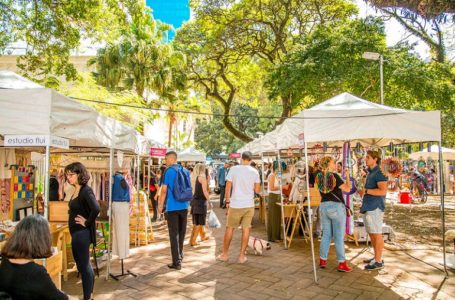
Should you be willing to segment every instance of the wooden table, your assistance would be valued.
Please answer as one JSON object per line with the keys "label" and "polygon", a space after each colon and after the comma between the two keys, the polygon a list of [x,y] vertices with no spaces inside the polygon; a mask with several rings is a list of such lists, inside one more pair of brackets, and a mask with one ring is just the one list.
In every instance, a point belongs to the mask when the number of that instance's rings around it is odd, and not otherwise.
{"label": "wooden table", "polygon": [[[283,204],[284,217],[289,219],[285,227],[286,238],[288,242],[288,248],[290,248],[295,232],[296,228],[300,227],[304,233],[309,235],[310,233],[306,231],[303,226],[302,219],[303,218],[308,230],[309,228],[303,211],[304,207],[303,205],[298,205],[295,203]],[[294,219],[290,237],[287,236],[291,223],[291,219]],[[275,203],[280,206],[281,206],[281,203]],[[307,242],[307,238],[305,235],[305,239]]]}
{"label": "wooden table", "polygon": [[67,281],[68,277],[68,260],[67,245],[71,239],[68,224],[66,223],[50,222],[50,230],[52,238],[52,245],[57,248],[61,252],[62,256],[62,272],[64,281]]}
{"label": "wooden table", "polygon": [[266,205],[265,201],[266,201],[268,195],[261,195],[259,198],[259,221],[262,223],[266,223]]}
{"label": "wooden table", "polygon": [[35,259],[34,261],[36,264],[43,265],[46,269],[49,275],[56,286],[57,288],[61,290],[61,277],[62,267],[64,267],[62,264],[62,251],[58,251],[57,253],[50,257],[46,259]]}

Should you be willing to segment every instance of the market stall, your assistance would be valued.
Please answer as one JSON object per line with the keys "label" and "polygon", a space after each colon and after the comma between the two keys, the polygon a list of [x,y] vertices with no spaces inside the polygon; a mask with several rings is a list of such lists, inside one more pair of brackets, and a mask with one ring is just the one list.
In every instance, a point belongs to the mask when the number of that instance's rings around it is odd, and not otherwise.
{"label": "market stall", "polygon": [[[53,90],[41,87],[28,80],[10,72],[0,73],[0,111],[0,156],[4,157],[8,165],[17,165],[12,172],[23,172],[12,177],[10,168],[0,170],[2,174],[2,211],[8,210],[8,219],[18,219],[30,213],[29,208],[35,196],[29,192],[36,189],[30,174],[36,174],[29,169],[32,162],[30,155],[32,151],[41,151],[45,149],[44,161],[41,162],[42,168],[41,172],[44,176],[44,215],[48,218],[50,169],[51,150],[55,155],[68,157],[95,156],[101,157],[109,162],[104,170],[107,181],[106,186],[110,188],[114,169],[114,151],[117,150],[117,158],[123,157],[123,151],[127,154],[137,157],[144,154],[154,144],[141,136],[134,130],[113,119],[102,116],[93,109],[59,94]],[[27,207],[15,207],[11,203],[11,194],[29,202]],[[139,180],[139,164],[136,164],[138,178]],[[109,204],[112,196],[108,191]],[[11,183],[12,179],[19,182]],[[27,154],[18,157],[23,152]],[[123,167],[121,161],[118,166]]]}
{"label": "market stall", "polygon": [[[265,151],[294,148],[303,148],[305,152],[305,161],[308,166],[308,148],[320,144],[325,144],[326,147],[335,146],[341,147],[347,141],[354,145],[359,144],[364,147],[371,146],[381,147],[393,144],[400,144],[424,142],[434,142],[439,144],[439,158],[442,154],[440,149],[441,137],[440,112],[436,111],[423,112],[419,111],[412,111],[376,104],[347,93],[343,93],[309,109],[304,110],[287,120],[273,131],[263,137],[260,142],[255,140],[238,151],[248,149],[258,153]],[[444,195],[441,193],[442,219],[443,232],[445,232]],[[316,269],[313,255],[314,272],[316,277]],[[310,218],[311,220],[311,210],[309,206]],[[442,167],[441,169],[440,178],[442,178]],[[309,190],[307,196],[310,200]],[[307,181],[309,176],[307,172]]]}
{"label": "market stall", "polygon": [[178,153],[178,161],[181,162],[205,162],[206,156],[205,154],[191,147],[186,149]]}

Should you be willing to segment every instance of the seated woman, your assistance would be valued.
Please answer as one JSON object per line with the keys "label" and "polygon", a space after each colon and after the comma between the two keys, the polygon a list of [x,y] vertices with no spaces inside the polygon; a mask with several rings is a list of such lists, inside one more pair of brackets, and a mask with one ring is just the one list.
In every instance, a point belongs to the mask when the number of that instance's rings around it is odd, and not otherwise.
{"label": "seated woman", "polygon": [[33,215],[28,216],[18,223],[13,234],[1,251],[2,259],[0,266],[0,291],[6,292],[14,299],[69,299],[68,295],[57,289],[46,270],[43,266],[34,263],[33,259],[40,258],[47,258],[52,256],[51,247],[51,237],[48,223],[41,215]]}

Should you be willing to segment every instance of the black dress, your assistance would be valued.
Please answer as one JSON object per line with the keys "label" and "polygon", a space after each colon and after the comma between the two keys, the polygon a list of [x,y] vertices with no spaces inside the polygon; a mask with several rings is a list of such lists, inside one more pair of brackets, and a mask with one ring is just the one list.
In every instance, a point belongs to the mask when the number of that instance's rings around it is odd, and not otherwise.
{"label": "black dress", "polygon": [[0,267],[0,291],[6,292],[14,299],[68,299],[68,296],[59,290],[52,281],[49,275],[44,267],[32,262],[24,264],[15,264],[10,262],[7,258],[3,258]]}
{"label": "black dress", "polygon": [[201,225],[205,226],[206,222],[207,208],[207,200],[203,192],[202,184],[199,182],[199,178],[196,179],[195,188],[195,192],[193,196],[193,198],[191,202],[191,211],[193,218],[193,224],[196,225]]}

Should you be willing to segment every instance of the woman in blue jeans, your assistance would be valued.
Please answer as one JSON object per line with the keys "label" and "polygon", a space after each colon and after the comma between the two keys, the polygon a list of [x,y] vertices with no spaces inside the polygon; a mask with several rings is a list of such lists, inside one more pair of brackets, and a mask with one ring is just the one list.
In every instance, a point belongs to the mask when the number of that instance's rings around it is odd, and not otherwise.
{"label": "woman in blue jeans", "polygon": [[315,184],[318,188],[322,198],[320,208],[320,213],[323,233],[320,245],[320,267],[324,269],[327,265],[327,260],[330,244],[333,236],[335,242],[335,246],[338,264],[338,271],[343,272],[349,272],[353,269],[347,265],[345,258],[344,240],[346,221],[346,207],[343,198],[342,192],[349,192],[351,188],[349,170],[346,170],[346,181],[345,183],[336,172],[336,165],[333,157],[324,157],[320,162],[322,172],[317,173],[315,180]]}

